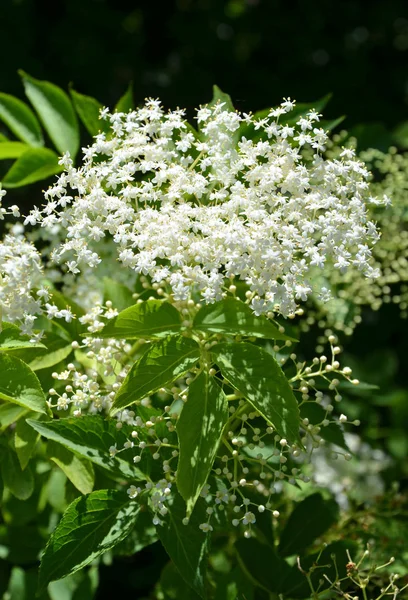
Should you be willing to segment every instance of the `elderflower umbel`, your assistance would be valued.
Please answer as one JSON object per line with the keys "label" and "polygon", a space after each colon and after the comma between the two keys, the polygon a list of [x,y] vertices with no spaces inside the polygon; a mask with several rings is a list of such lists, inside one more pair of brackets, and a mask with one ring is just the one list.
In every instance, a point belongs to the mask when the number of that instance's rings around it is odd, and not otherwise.
{"label": "elderflower umbel", "polygon": [[[293,109],[293,102],[286,101],[262,120],[230,111],[222,103],[198,109],[199,136],[187,123],[182,109],[165,113],[158,100],[148,100],[140,109],[127,113],[103,114],[110,121],[111,133],[97,135],[93,144],[84,151],[83,165],[76,169],[68,155],[60,159],[65,171],[46,193],[48,203],[41,212],[37,209],[25,220],[31,224],[38,222],[46,229],[61,226],[67,233],[52,254],[53,260],[67,265],[72,275],[81,269],[95,268],[102,261],[96,246],[101,239],[114,239],[119,261],[134,272],[150,276],[152,281],[168,286],[176,301],[188,299],[194,289],[199,291],[204,302],[211,303],[221,299],[226,278],[237,277],[248,285],[252,308],[257,315],[272,310],[288,315],[294,312],[299,301],[305,301],[313,291],[327,293],[320,284],[312,285],[310,275],[316,269],[333,268],[343,272],[352,265],[369,277],[376,275],[370,264],[371,246],[378,236],[374,223],[368,220],[366,213],[368,171],[349,149],[337,158],[326,159],[321,155],[327,139],[327,134],[316,126],[320,116],[313,110],[290,126],[278,122]],[[244,136],[249,126],[262,135],[261,141],[252,141]],[[307,146],[311,151],[306,158],[302,149]]]}

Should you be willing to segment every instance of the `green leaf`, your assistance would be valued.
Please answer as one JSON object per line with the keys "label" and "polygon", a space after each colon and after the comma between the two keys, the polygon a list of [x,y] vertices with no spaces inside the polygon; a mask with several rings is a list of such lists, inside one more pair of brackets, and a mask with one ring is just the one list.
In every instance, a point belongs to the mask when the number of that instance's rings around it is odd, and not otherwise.
{"label": "green leaf", "polygon": [[[27,423],[25,419],[20,419],[17,423],[15,430],[14,441],[15,450],[22,469],[23,471],[25,469],[33,453],[40,435],[29,425]],[[35,419],[38,413],[29,413],[28,416]]]}
{"label": "green leaf", "polygon": [[[98,569],[97,565],[93,565],[90,569],[79,571],[60,580],[52,582],[48,585],[46,593],[40,598],[44,600],[92,600],[95,596],[98,586],[99,580]],[[29,600],[27,597],[23,600]]]}
{"label": "green leaf", "polygon": [[211,101],[207,106],[212,107],[220,103],[224,103],[223,110],[231,112],[236,112],[234,107],[230,96],[222,91],[217,85],[213,85],[213,97]]}
{"label": "green leaf", "polygon": [[[319,434],[323,439],[332,444],[334,444],[342,448],[348,452],[350,451],[344,437],[343,431],[337,423],[333,422],[326,427],[322,426],[321,427]],[[307,402],[302,405],[300,409],[301,419],[308,418],[311,424],[318,425],[326,418],[326,412],[323,407],[313,402]]]}
{"label": "green leaf", "polygon": [[0,353],[0,399],[14,403],[36,412],[47,414],[46,398],[42,389],[39,381],[34,372],[21,360],[9,354]]}
{"label": "green leaf", "polygon": [[400,148],[404,149],[408,149],[408,120],[399,124],[393,131],[393,138],[395,142]]}
{"label": "green leaf", "polygon": [[115,280],[108,277],[103,277],[104,291],[104,302],[111,301],[115,309],[122,311],[130,306],[134,305],[135,301],[133,297],[132,293],[128,287],[122,284]]}
{"label": "green leaf", "polygon": [[200,350],[198,344],[190,338],[181,337],[172,337],[160,340],[151,345],[138,361],[134,364],[117,393],[111,410],[112,414],[124,409],[131,404],[152,394],[164,386],[185,374],[188,370],[196,364],[200,356]]}
{"label": "green leaf", "polygon": [[187,515],[190,515],[211,471],[224,427],[228,417],[228,404],[224,392],[207,371],[202,371],[189,387],[188,399],[183,408],[177,423],[177,431],[180,449],[180,453],[177,471],[177,486],[187,505]]}
{"label": "green leaf", "polygon": [[134,339],[156,337],[164,337],[172,333],[179,332],[181,327],[182,320],[179,311],[173,306],[167,302],[159,300],[148,300],[129,307],[124,310],[115,318],[108,322],[102,331],[96,334],[98,338]]}
{"label": "green leaf", "polygon": [[16,454],[9,448],[4,448],[1,452],[1,472],[4,484],[17,499],[26,500],[30,497],[34,490],[34,476],[29,466],[23,472]]}
{"label": "green leaf", "polygon": [[23,568],[17,567],[13,567],[11,572],[7,594],[6,596],[8,600],[21,600],[26,598],[26,581],[25,572]]}
{"label": "green leaf", "polygon": [[133,86],[132,82],[131,82],[123,96],[120,98],[115,107],[115,112],[121,112],[126,113],[130,111],[134,108],[133,91]]}
{"label": "green leaf", "polygon": [[112,489],[95,491],[86,496],[79,497],[70,504],[48,542],[42,557],[39,575],[39,581],[38,592],[42,592],[50,582],[62,578],[79,570],[99,556],[109,550],[126,537],[132,528],[140,508],[138,504],[130,501],[126,493]]}
{"label": "green leaf", "polygon": [[279,553],[283,556],[288,556],[301,553],[329,528],[336,521],[338,514],[338,507],[335,501],[331,500],[324,500],[319,493],[315,493],[298,503],[291,514],[281,535],[279,547]]}
{"label": "green leaf", "polygon": [[57,306],[59,310],[70,309],[75,316],[75,317],[70,323],[62,319],[58,319],[57,323],[68,332],[72,340],[79,340],[82,333],[86,332],[86,327],[80,323],[79,318],[85,314],[84,310],[74,301],[66,297],[60,292],[53,289],[52,292],[51,302]]}
{"label": "green leaf", "polygon": [[133,450],[123,450],[117,456],[111,456],[110,449],[116,445],[118,449],[122,449],[125,442],[131,438],[132,428],[124,423],[121,429],[116,429],[116,420],[106,420],[100,415],[85,415],[79,418],[72,417],[50,421],[45,423],[31,420],[26,421],[43,436],[60,444],[77,455],[84,457],[99,466],[107,470],[113,475],[117,477],[141,480],[146,477],[133,463]]}
{"label": "green leaf", "polygon": [[190,518],[187,526],[182,523],[186,513],[186,506],[181,496],[173,490],[167,504],[169,511],[163,519],[164,525],[157,527],[159,537],[166,551],[181,575],[189,586],[202,597],[206,598],[205,583],[205,576],[206,558],[208,546],[208,536],[199,529],[199,525],[207,521],[206,507],[205,502],[197,502],[195,509]]}
{"label": "green leaf", "polygon": [[35,79],[22,71],[19,71],[25,88],[25,92],[36,111],[46,130],[58,151],[62,154],[68,151],[72,159],[74,159],[79,147],[79,129],[76,115],[71,102],[67,94],[59,87],[49,82]]}
{"label": "green leaf", "polygon": [[248,305],[238,299],[232,298],[227,298],[216,303],[207,305],[201,308],[194,318],[193,324],[193,328],[202,331],[207,331],[232,335],[239,335],[280,340],[294,340],[279,331],[278,327],[264,316],[256,316]]}
{"label": "green leaf", "polygon": [[93,491],[95,476],[93,465],[89,460],[79,456],[77,456],[60,444],[50,440],[47,445],[47,456],[61,469],[76,488],[83,494],[87,494]]}
{"label": "green leaf", "polygon": [[[179,600],[183,599],[188,600],[197,600],[201,597],[195,593],[187,584],[181,576],[172,562],[170,561],[165,566],[161,574],[159,583],[161,596],[157,595],[156,597],[160,597],[164,600]],[[228,600],[224,596],[222,600]],[[232,600],[236,600],[235,596]]]}
{"label": "green leaf", "polygon": [[246,539],[239,537],[234,544],[235,549],[238,555],[240,564],[249,578],[257,584],[270,592],[277,593],[280,589],[282,580],[291,572],[291,568],[281,556],[279,556],[274,548],[254,538]]}
{"label": "green leaf", "polygon": [[19,142],[0,142],[0,160],[8,159],[12,159],[20,157],[20,156],[31,147],[29,145]]}
{"label": "green leaf", "polygon": [[344,121],[346,117],[344,116],[340,116],[340,117],[330,120],[321,120],[317,122],[316,121],[316,126],[325,130],[326,131],[331,131]]}
{"label": "green leaf", "polygon": [[20,330],[16,325],[4,321],[1,323],[0,340],[0,352],[8,352],[16,350],[21,350],[35,348],[41,348],[46,349],[46,346],[42,343],[39,342],[31,343],[29,336],[21,335]]}
{"label": "green leaf", "polygon": [[72,344],[66,342],[68,341],[51,331],[46,333],[44,340],[46,346],[46,350],[38,356],[33,359],[29,364],[30,368],[34,371],[36,371],[54,366],[67,358],[73,351]]}
{"label": "green leaf", "polygon": [[103,108],[99,101],[92,97],[80,93],[71,88],[70,87],[70,92],[73,104],[78,115],[81,121],[89,133],[92,137],[96,136],[98,133],[107,129],[107,123],[99,118],[100,109]]}
{"label": "green leaf", "polygon": [[279,435],[291,442],[301,443],[299,435],[300,420],[298,404],[288,381],[279,365],[271,355],[259,347],[246,343],[222,343],[211,348],[211,353],[215,361],[221,370],[223,376],[231,385],[242,393],[252,405],[268,422],[274,426]]}
{"label": "green leaf", "polygon": [[0,405],[0,432],[5,430],[8,426],[17,421],[28,413],[28,410],[23,407],[7,402],[7,403]]}
{"label": "green leaf", "polygon": [[58,157],[52,150],[45,148],[31,148],[22,154],[13,164],[2,180],[2,183],[5,188],[15,188],[25,186],[30,184],[47,178],[59,173],[63,170],[62,166],[58,164]]}
{"label": "green leaf", "polygon": [[19,139],[31,146],[39,147],[44,145],[43,137],[40,125],[35,115],[29,107],[19,99],[7,94],[0,93],[0,118]]}
{"label": "green leaf", "polygon": [[127,537],[119,544],[114,548],[114,554],[120,556],[132,556],[146,547],[158,541],[158,537],[156,528],[153,524],[151,514],[142,506],[135,520],[133,528]]}
{"label": "green leaf", "polygon": [[317,100],[313,102],[305,103],[297,103],[292,111],[280,116],[279,121],[280,124],[294,124],[300,119],[298,118],[304,117],[313,109],[317,111],[317,113],[321,113],[328,103],[332,97],[332,93],[330,93]]}

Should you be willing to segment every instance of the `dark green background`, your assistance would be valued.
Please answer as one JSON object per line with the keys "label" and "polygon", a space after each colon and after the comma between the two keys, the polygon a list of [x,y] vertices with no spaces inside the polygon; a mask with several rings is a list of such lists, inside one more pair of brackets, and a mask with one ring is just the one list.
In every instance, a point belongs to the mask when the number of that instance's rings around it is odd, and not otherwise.
{"label": "dark green background", "polygon": [[220,0],[154,0],[150,1],[106,0],[2,0],[0,4],[0,37],[2,52],[0,90],[19,95],[23,92],[15,70],[21,68],[38,78],[48,79],[64,87],[72,81],[80,92],[97,96],[104,104],[113,104],[132,79],[137,102],[147,96],[160,97],[168,107],[185,106],[191,108],[210,100],[211,86],[214,82],[230,93],[236,105],[247,112],[277,103],[284,95],[301,100],[313,100],[329,91],[335,93],[327,116],[349,115],[349,123],[380,121],[393,125],[407,118],[408,80],[408,8],[405,0],[356,1]]}

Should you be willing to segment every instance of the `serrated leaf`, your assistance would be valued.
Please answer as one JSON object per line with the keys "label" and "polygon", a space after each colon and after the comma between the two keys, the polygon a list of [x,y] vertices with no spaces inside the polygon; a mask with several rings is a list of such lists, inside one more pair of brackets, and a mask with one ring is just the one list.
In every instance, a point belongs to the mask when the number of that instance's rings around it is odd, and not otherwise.
{"label": "serrated leaf", "polygon": [[182,321],[179,311],[173,306],[167,302],[159,300],[148,300],[129,307],[122,311],[118,316],[107,323],[103,330],[97,333],[97,338],[134,339],[156,337],[164,337],[172,333],[180,331]]}
{"label": "serrated leaf", "polygon": [[299,432],[300,420],[298,404],[288,381],[279,365],[271,355],[259,347],[246,343],[222,343],[211,348],[212,357],[221,370],[223,377],[235,388],[241,392],[258,412],[265,418],[268,423],[272,424],[280,435],[291,442],[300,442]]}
{"label": "serrated leaf", "polygon": [[0,399],[8,401],[33,411],[47,414],[46,398],[42,389],[39,381],[34,372],[21,360],[11,355],[4,353],[0,353]]}
{"label": "serrated leaf", "polygon": [[32,343],[27,335],[21,335],[20,329],[14,324],[2,321],[1,325],[0,338],[0,352],[10,352],[16,350],[39,348],[46,349],[46,347],[43,343],[39,342]]}
{"label": "serrated leaf", "polygon": [[[22,470],[25,469],[34,451],[36,445],[40,435],[29,425],[27,423],[25,419],[20,419],[16,425],[14,437],[14,444],[17,456]],[[36,413],[30,413],[27,415],[31,418],[36,418]]]}
{"label": "serrated leaf", "polygon": [[77,456],[60,444],[49,439],[47,446],[47,455],[65,474],[74,486],[83,494],[88,494],[92,492],[95,479],[95,475],[92,463],[87,459]]}
{"label": "serrated leaf", "polygon": [[74,160],[79,147],[79,129],[76,115],[71,102],[67,94],[59,87],[49,82],[38,80],[19,70],[23,82],[26,94],[36,111],[46,130],[58,151],[62,154],[68,151]]}
{"label": "serrated leaf", "polygon": [[154,342],[133,366],[126,377],[114,400],[111,412],[113,414],[125,408],[136,401],[150,395],[171,382],[180,377],[196,364],[200,356],[200,350],[198,344],[190,338],[176,336]]}
{"label": "serrated leaf", "polygon": [[31,146],[40,147],[44,145],[43,137],[40,125],[33,111],[22,101],[8,94],[0,93],[0,118],[19,139]]}
{"label": "serrated leaf", "polygon": [[329,528],[336,521],[338,514],[338,507],[335,501],[331,500],[324,500],[320,493],[315,493],[305,499],[297,504],[291,514],[282,532],[279,547],[279,553],[283,556],[288,556],[301,553]]}
{"label": "serrated leaf", "polygon": [[71,88],[70,92],[73,104],[78,115],[81,121],[87,130],[89,134],[93,137],[102,131],[106,131],[107,127],[107,123],[99,118],[100,110],[103,108],[101,103],[93,97],[86,95],[80,93]]}
{"label": "serrated leaf", "polygon": [[131,81],[126,91],[116,104],[115,108],[115,112],[121,112],[126,113],[134,108],[133,93],[133,85]]}
{"label": "serrated leaf", "polygon": [[52,150],[45,148],[31,148],[22,154],[13,164],[2,180],[2,183],[5,188],[15,188],[25,186],[30,184],[47,178],[59,173],[63,170],[62,166],[58,164],[58,157]]}
{"label": "serrated leaf", "polygon": [[5,448],[1,450],[1,473],[4,484],[17,499],[22,500],[26,500],[30,497],[34,490],[34,476],[29,466],[23,472],[16,454],[9,448]]}
{"label": "serrated leaf", "polygon": [[16,142],[8,141],[6,142],[0,142],[0,160],[11,159],[17,158],[30,148],[30,146],[21,142]]}
{"label": "serrated leaf", "polygon": [[180,416],[177,422],[177,431],[180,449],[180,453],[177,471],[177,488],[187,504],[187,516],[191,514],[200,493],[210,474],[226,421],[228,417],[228,404],[224,392],[207,371],[202,371],[199,375],[189,386],[188,399],[184,405]]}
{"label": "serrated leaf", "polygon": [[189,586],[202,597],[206,597],[205,581],[206,563],[206,558],[208,547],[208,536],[199,529],[199,525],[207,521],[206,506],[204,502],[198,502],[189,520],[188,526],[183,524],[186,512],[185,502],[177,492],[173,491],[166,504],[169,511],[163,519],[165,525],[158,526],[157,531],[160,539],[166,551],[180,574]]}
{"label": "serrated leaf", "polygon": [[88,495],[78,498],[71,503],[65,512],[47,544],[41,560],[38,591],[40,593],[45,589],[49,582],[62,578],[79,570],[99,556],[112,548],[126,537],[132,528],[140,508],[138,504],[130,501],[126,493],[118,490],[110,489],[95,491]]}
{"label": "serrated leaf", "polygon": [[208,331],[230,335],[240,335],[278,340],[294,340],[279,331],[278,327],[264,316],[256,316],[248,305],[238,299],[232,298],[227,298],[213,304],[209,304],[201,308],[196,315],[193,322],[193,328],[202,331]]}
{"label": "serrated leaf", "polygon": [[[133,464],[133,450],[122,450],[125,442],[131,438],[132,428],[124,423],[121,429],[117,429],[115,420],[106,420],[100,415],[85,415],[78,418],[72,417],[50,421],[45,423],[30,420],[26,421],[44,437],[63,445],[65,448],[107,470],[113,475],[118,477],[141,480],[145,479],[145,474]],[[110,448],[116,446],[122,452],[116,456],[111,456]],[[139,466],[144,464],[139,462]]]}

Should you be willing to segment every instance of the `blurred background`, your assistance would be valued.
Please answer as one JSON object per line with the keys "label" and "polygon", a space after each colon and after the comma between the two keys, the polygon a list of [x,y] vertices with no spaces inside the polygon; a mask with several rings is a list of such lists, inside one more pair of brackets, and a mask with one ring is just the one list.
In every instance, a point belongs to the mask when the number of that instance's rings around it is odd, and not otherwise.
{"label": "blurred background", "polygon": [[313,100],[331,91],[334,95],[326,117],[348,115],[347,126],[362,122],[381,122],[391,127],[406,118],[408,97],[408,8],[405,0],[373,0],[369,3],[353,0],[344,0],[340,2],[267,0],[167,0],[163,2],[139,2],[132,0],[60,0],[51,3],[47,0],[2,0],[0,4],[0,24],[2,55],[0,90],[22,96],[22,88],[16,72],[19,67],[38,79],[48,79],[65,88],[71,81],[78,91],[97,97],[103,104],[112,105],[125,90],[129,82],[133,80],[136,103],[148,96],[160,97],[168,107],[194,107],[211,99],[211,87],[214,83],[229,92],[236,106],[245,111],[261,109],[275,104],[285,95],[301,101]]}

